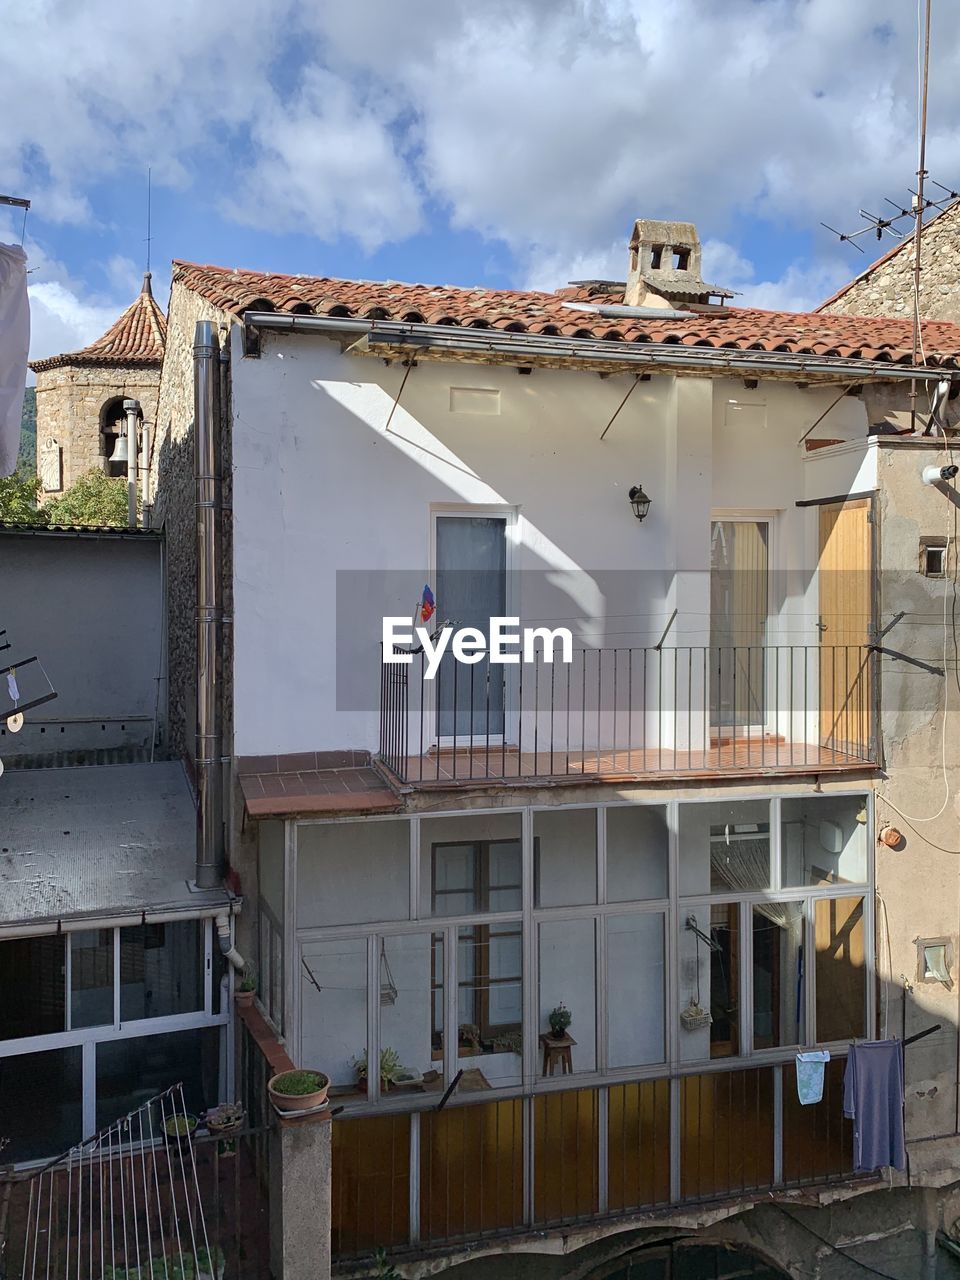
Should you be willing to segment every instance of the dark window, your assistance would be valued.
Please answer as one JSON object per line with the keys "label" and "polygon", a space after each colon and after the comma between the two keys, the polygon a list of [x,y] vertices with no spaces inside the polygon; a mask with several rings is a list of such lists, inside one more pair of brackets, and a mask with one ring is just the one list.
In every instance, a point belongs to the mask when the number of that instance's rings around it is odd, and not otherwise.
{"label": "dark window", "polygon": [[651,247],[651,269],[660,269],[662,264],[662,258],[664,246],[656,245]]}
{"label": "dark window", "polygon": [[50,935],[41,937],[5,940],[0,945],[0,1041],[61,1032],[66,1028],[65,991],[65,936]]}
{"label": "dark window", "polygon": [[193,920],[159,925],[147,925],[120,929],[120,1012],[121,1022],[200,1011],[204,1008],[204,938],[202,921]]}

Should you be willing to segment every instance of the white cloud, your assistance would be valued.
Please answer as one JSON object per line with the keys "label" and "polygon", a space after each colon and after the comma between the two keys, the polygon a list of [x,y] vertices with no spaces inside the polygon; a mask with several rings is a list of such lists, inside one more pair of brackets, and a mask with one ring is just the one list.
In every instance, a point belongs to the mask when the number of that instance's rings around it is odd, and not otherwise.
{"label": "white cloud", "polygon": [[[819,221],[856,226],[858,206],[879,208],[883,195],[903,200],[915,168],[916,12],[902,0],[615,0],[366,0],[362,5],[346,0],[237,0],[225,22],[222,10],[179,0],[157,7],[110,0],[34,0],[9,10],[0,51],[5,123],[0,136],[0,189],[26,191],[46,223],[118,221],[117,202],[104,202],[103,188],[115,190],[120,203],[131,176],[152,165],[154,184],[180,190],[187,209],[215,211],[266,233],[296,231],[329,241],[351,236],[368,252],[442,220],[510,246],[521,279],[552,289],[572,276],[623,276],[627,231],[636,215],[693,219],[714,248],[707,279],[744,288],[744,301],[817,300],[862,264],[841,263]],[[960,24],[951,5],[935,13],[928,164],[934,177],[960,174]],[[800,253],[776,278],[761,280],[730,243],[744,215],[766,219],[784,235],[815,232],[814,251]],[[127,292],[129,282],[107,264],[109,296]]]}
{"label": "white cloud", "polygon": [[225,204],[236,221],[277,231],[307,231],[321,239],[334,239],[339,234],[350,234],[368,251],[388,240],[401,240],[420,228],[419,196],[390,131],[394,116],[388,99],[360,101],[355,90],[342,79],[320,68],[307,68],[296,96],[285,103],[276,97],[252,125],[253,163],[240,175],[236,193]]}

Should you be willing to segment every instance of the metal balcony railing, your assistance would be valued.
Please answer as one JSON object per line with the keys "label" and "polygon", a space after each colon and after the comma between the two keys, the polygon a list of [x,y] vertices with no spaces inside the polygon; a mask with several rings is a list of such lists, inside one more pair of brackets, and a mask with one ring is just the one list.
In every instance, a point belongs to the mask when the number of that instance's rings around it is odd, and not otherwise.
{"label": "metal balcony railing", "polygon": [[571,663],[538,661],[519,665],[463,664],[445,657],[435,678],[428,680],[426,655],[412,654],[410,663],[382,665],[379,758],[401,782],[413,785],[589,776],[617,778],[845,769],[877,762],[874,653],[869,647],[848,645],[731,645],[664,648],[587,648],[574,650]]}

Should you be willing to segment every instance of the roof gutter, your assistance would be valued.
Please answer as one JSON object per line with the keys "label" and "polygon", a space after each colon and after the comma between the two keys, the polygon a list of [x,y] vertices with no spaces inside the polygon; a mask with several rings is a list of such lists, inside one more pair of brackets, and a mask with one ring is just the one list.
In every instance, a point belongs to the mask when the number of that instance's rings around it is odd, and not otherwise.
{"label": "roof gutter", "polygon": [[473,357],[480,362],[497,356],[525,365],[539,360],[584,362],[596,365],[598,370],[611,366],[681,370],[696,374],[756,372],[807,379],[814,376],[853,381],[941,380],[949,366],[919,366],[861,359],[666,344],[543,336],[509,331],[352,318],[249,311],[242,316],[247,331],[303,332],[334,339],[354,339],[346,349],[353,354],[383,355],[383,349],[393,349],[398,356],[428,353],[440,359],[447,353]]}

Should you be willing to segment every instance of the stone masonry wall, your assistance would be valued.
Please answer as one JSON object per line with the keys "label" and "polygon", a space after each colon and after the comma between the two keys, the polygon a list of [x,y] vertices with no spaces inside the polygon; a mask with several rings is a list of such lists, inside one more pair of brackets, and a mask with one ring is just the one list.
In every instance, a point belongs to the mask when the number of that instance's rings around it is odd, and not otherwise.
{"label": "stone masonry wall", "polygon": [[222,345],[227,331],[227,315],[181,285],[174,282],[168,316],[168,327],[157,414],[157,431],[152,478],[154,500],[150,514],[151,527],[165,529],[167,557],[166,570],[169,648],[169,696],[170,738],[173,751],[190,757],[194,755],[196,721],[195,667],[196,659],[195,613],[196,603],[196,519],[195,515],[193,350],[195,323],[200,320],[211,320],[218,326]]}
{"label": "stone masonry wall", "polygon": [[92,470],[103,471],[105,462],[100,426],[100,414],[105,403],[117,397],[134,398],[141,402],[145,423],[155,424],[160,375],[160,368],[139,366],[119,367],[80,365],[64,365],[37,374],[37,469],[42,474],[44,447],[51,438],[60,449],[61,488],[57,490],[45,488],[41,493],[41,501],[55,497],[70,487],[82,475]]}
{"label": "stone masonry wall", "polygon": [[[960,202],[952,206],[924,227],[921,243],[920,315],[926,318],[960,322]],[[914,243],[912,235],[891,256],[863,272],[841,297],[823,308],[830,313],[871,316],[913,317],[913,287]]]}

